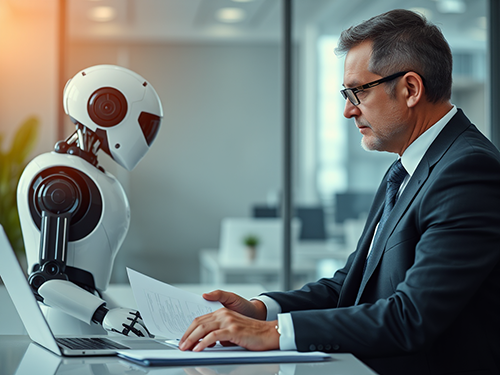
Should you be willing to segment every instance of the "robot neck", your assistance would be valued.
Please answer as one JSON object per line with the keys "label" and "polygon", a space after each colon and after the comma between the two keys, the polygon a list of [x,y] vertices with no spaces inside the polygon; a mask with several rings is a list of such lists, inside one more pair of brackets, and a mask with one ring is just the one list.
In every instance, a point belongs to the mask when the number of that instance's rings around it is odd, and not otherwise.
{"label": "robot neck", "polygon": [[76,123],[76,131],[65,140],[57,142],[55,148],[55,152],[60,153],[74,155],[81,157],[96,167],[102,170],[101,166],[98,166],[97,153],[101,146],[101,141],[97,134],[80,123]]}

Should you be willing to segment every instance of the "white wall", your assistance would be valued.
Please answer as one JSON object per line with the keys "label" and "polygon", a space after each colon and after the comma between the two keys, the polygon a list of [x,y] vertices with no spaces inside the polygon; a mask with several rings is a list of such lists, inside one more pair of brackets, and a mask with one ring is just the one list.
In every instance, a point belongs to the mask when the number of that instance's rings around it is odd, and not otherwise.
{"label": "white wall", "polygon": [[132,211],[131,229],[117,260],[114,275],[114,281],[125,281],[124,264],[169,282],[197,282],[199,278],[198,252],[202,248],[217,248],[218,244],[221,218],[228,216],[249,216],[251,203],[264,202],[269,191],[279,189],[281,178],[281,139],[280,50],[278,44],[136,44],[126,45],[73,42],[68,51],[68,72],[70,76],[81,69],[95,64],[108,63],[124,65],[144,76],[155,88],[163,102],[164,116],[161,131],[151,150],[137,167],[129,174],[106,162],[107,168],[121,179],[127,189]]}

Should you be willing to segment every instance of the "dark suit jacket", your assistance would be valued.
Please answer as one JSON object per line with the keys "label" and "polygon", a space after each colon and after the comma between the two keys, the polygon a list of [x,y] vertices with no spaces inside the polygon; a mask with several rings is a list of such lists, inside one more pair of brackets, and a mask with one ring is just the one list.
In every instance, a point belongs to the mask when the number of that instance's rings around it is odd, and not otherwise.
{"label": "dark suit jacket", "polygon": [[298,291],[266,293],[280,304],[283,312],[291,312],[297,348],[301,351],[318,350],[333,352],[351,352],[380,374],[500,374],[500,153],[459,110],[428,149],[398,201],[372,250],[376,261],[371,262],[362,281],[362,270],[375,227],[381,215],[385,192],[385,177],[376,195],[356,251],[349,257],[345,267],[335,273],[334,277],[308,284]]}

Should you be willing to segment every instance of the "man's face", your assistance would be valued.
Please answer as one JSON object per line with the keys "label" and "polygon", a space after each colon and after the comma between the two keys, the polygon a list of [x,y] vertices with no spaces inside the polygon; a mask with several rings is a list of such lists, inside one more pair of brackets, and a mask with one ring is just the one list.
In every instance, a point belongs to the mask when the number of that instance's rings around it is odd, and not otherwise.
{"label": "man's face", "polygon": [[[343,115],[347,118],[354,118],[356,125],[363,136],[362,143],[364,149],[400,153],[409,137],[409,129],[404,120],[406,106],[399,93],[402,89],[401,78],[397,78],[396,97],[391,97],[386,91],[386,82],[377,86],[357,93],[360,104],[356,107],[347,98]],[[346,56],[344,70],[344,86],[349,89],[383,78],[368,70],[372,49],[372,42],[363,42],[350,50]]]}

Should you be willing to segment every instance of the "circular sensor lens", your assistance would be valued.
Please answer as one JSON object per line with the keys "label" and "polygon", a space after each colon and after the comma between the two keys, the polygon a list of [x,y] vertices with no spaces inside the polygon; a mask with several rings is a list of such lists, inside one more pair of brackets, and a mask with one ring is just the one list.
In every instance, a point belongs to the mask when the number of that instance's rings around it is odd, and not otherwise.
{"label": "circular sensor lens", "polygon": [[60,269],[58,265],[56,263],[52,262],[49,262],[43,265],[43,271],[52,276],[57,275],[59,272],[60,274]]}
{"label": "circular sensor lens", "polygon": [[118,90],[111,87],[104,87],[98,89],[90,96],[87,107],[90,118],[98,125],[104,127],[111,127],[120,123],[126,116],[128,107],[126,97]]}

